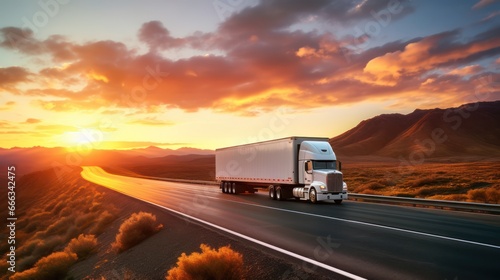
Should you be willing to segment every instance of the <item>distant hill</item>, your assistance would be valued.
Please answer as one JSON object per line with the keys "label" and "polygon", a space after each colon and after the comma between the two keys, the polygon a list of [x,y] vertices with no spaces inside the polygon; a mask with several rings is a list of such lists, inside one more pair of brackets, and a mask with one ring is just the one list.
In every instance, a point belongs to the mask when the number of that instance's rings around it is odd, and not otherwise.
{"label": "distant hill", "polygon": [[0,149],[0,167],[7,171],[7,166],[16,165],[16,174],[21,175],[27,174],[35,171],[44,170],[48,168],[64,169],[68,166],[95,165],[102,166],[111,166],[131,164],[142,165],[154,163],[163,163],[195,160],[199,158],[213,158],[214,152],[210,150],[204,150],[192,148],[181,148],[176,150],[151,147],[145,149],[125,150],[95,150],[77,149],[72,151],[64,148],[31,147],[33,148],[22,148]]}
{"label": "distant hill", "polygon": [[214,155],[214,150],[192,148],[188,147],[184,147],[177,149],[167,149],[169,148],[164,149],[154,146],[149,146],[151,147],[137,149],[125,150],[115,150],[117,152],[131,156],[143,156],[149,158],[155,158],[168,156],[173,155],[177,156],[192,155],[194,154],[199,155]]}
{"label": "distant hill", "polygon": [[352,129],[329,140],[336,153],[342,156],[378,156],[399,158],[412,156],[416,158],[423,156],[427,158],[436,158],[451,157],[455,158],[478,157],[500,157],[500,101],[493,102],[483,102],[466,104],[456,108],[442,109],[416,110],[408,115],[398,114],[385,114],[363,121]]}

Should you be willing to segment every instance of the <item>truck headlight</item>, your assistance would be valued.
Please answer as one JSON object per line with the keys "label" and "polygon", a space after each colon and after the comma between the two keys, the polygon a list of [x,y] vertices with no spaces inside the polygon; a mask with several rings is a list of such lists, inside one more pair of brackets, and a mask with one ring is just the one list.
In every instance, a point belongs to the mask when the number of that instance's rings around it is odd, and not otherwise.
{"label": "truck headlight", "polygon": [[320,185],[320,189],[322,190],[326,190],[326,186],[324,185]]}

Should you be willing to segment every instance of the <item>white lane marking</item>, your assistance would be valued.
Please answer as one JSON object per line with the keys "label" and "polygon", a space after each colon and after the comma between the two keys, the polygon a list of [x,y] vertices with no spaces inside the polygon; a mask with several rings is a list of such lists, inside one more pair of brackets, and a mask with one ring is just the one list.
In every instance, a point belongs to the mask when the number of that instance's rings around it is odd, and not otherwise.
{"label": "white lane marking", "polygon": [[[325,264],[298,254],[292,252],[278,247],[254,238],[248,236],[234,231],[209,222],[186,214],[181,212],[159,204],[143,199],[134,197],[134,198],[144,202],[164,209],[174,213],[218,229],[247,240],[268,248],[290,256],[317,266],[352,279],[361,280],[365,280],[367,279],[356,275],[331,266]],[[83,178],[94,183],[101,184],[98,182],[93,182],[89,177],[87,173],[81,175]],[[128,196],[130,196],[129,194],[113,189],[114,190]],[[92,172],[91,170],[87,169],[87,171]],[[85,172],[85,168],[83,172],[81,173]]]}
{"label": "white lane marking", "polygon": [[198,194],[197,196],[205,197],[211,199],[222,200],[234,203],[258,207],[287,212],[304,215],[334,220],[357,224],[361,225],[374,227],[381,228],[388,230],[398,231],[408,233],[441,239],[458,242],[470,244],[498,249],[500,249],[500,246],[491,244],[484,243],[462,239],[444,236],[428,233],[393,227],[370,223],[358,221],[339,218],[299,211],[279,208],[251,203],[238,201]]}
{"label": "white lane marking", "polygon": [[[264,208],[275,210],[316,217],[334,220],[357,224],[374,227],[397,231],[430,237],[441,239],[482,246],[498,249],[500,249],[500,246],[496,245],[467,240],[450,237],[433,234],[422,232],[404,229],[375,224],[364,222],[333,217],[316,214],[286,209],[279,208],[268,206],[256,204],[223,199],[220,200],[247,205]],[[208,196],[205,197],[215,199],[221,199]]]}

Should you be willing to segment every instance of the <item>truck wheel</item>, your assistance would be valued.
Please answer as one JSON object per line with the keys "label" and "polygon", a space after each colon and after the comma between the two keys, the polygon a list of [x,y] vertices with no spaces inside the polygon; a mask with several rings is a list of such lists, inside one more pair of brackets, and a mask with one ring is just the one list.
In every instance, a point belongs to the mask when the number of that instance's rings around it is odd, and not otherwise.
{"label": "truck wheel", "polygon": [[275,189],[273,185],[269,186],[269,197],[274,200],[276,199],[276,194]]}
{"label": "truck wheel", "polygon": [[309,193],[309,198],[312,203],[316,203],[317,201],[317,197],[316,192],[314,188],[310,188]]}
{"label": "truck wheel", "polygon": [[276,189],[276,200],[280,200],[279,201],[283,200],[282,191],[281,187],[278,186]]}
{"label": "truck wheel", "polygon": [[334,200],[335,204],[341,204],[343,200]]}

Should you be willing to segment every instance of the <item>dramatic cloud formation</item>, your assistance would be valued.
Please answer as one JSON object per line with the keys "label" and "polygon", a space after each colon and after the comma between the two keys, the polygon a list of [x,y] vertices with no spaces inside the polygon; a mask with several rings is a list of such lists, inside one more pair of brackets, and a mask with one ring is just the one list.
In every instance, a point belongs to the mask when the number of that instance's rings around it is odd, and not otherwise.
{"label": "dramatic cloud formation", "polygon": [[0,68],[0,90],[5,89],[9,89],[9,86],[29,81],[29,75],[30,75],[29,71],[24,68],[20,67],[9,67],[5,68]]}
{"label": "dramatic cloud formation", "polygon": [[500,38],[496,34],[500,31],[500,27],[477,36],[472,41],[465,43],[459,42],[460,35],[458,31],[447,32],[427,37],[417,42],[408,44],[403,51],[398,51],[386,54],[375,58],[368,62],[364,70],[365,73],[371,74],[375,77],[375,81],[385,83],[392,86],[397,84],[397,80],[404,76],[421,76],[429,71],[443,67],[455,65],[459,66],[467,63],[471,63],[485,57],[494,57],[500,53]]}
{"label": "dramatic cloud formation", "polygon": [[[500,95],[497,85],[499,81],[500,26],[494,24],[497,12],[489,10],[494,1],[482,0],[467,7],[472,12],[483,12],[474,24],[474,28],[467,26],[418,36],[410,33],[384,41],[385,32],[391,32],[401,22],[421,8],[415,1],[377,0],[354,1],[340,0],[331,1],[271,0],[243,7],[208,31],[194,31],[176,36],[176,26],[169,26],[158,20],[142,22],[133,28],[132,34],[123,40],[114,39],[88,41],[56,34],[45,36],[28,28],[11,26],[0,28],[0,47],[3,51],[15,53],[31,63],[0,68],[0,93],[6,93],[5,98],[0,100],[0,111],[4,112],[19,106],[34,106],[39,110],[53,114],[92,113],[98,112],[101,116],[125,116],[124,125],[153,128],[175,126],[180,118],[171,122],[169,116],[158,116],[173,108],[185,113],[205,111],[243,116],[255,116],[270,112],[282,106],[299,112],[342,104],[391,101],[393,105],[411,103],[415,109],[425,102],[425,106],[453,106],[479,99],[474,94],[480,92],[482,101],[499,99]],[[1,128],[7,132],[21,134],[31,125],[41,133],[49,133],[79,130],[71,125],[56,126],[35,115],[23,116],[24,122],[5,122]],[[11,96],[18,97],[15,102],[7,99]]]}

